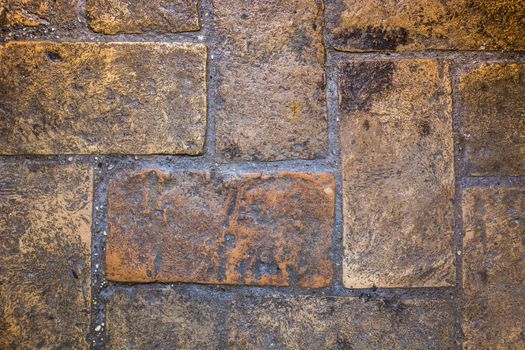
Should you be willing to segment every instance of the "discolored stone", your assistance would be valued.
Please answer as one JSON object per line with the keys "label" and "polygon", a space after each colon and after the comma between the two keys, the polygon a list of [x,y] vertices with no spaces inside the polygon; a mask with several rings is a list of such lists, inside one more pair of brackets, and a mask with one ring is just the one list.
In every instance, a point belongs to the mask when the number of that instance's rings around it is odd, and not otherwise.
{"label": "discolored stone", "polygon": [[479,67],[461,76],[459,89],[462,121],[460,140],[465,171],[468,175],[481,176],[514,176],[525,175],[525,64],[491,64]]}
{"label": "discolored stone", "polygon": [[373,0],[369,1],[353,0],[337,0],[328,3],[328,31],[331,44],[338,50],[350,51],[439,50],[512,50],[521,51],[525,50],[525,2],[518,0],[497,1],[493,0],[452,0],[448,1],[436,0]]}
{"label": "discolored stone", "polygon": [[163,43],[91,43],[11,42],[0,48],[0,154],[72,154],[110,153],[153,154],[201,154],[204,145],[206,117],[206,47],[202,45]]}
{"label": "discolored stone", "polygon": [[145,289],[133,288],[129,290],[116,290],[108,299],[106,316],[108,341],[111,349],[177,348],[190,349],[212,348],[249,349],[448,349],[454,348],[454,316],[450,301],[408,300],[404,301],[383,299],[367,301],[353,297],[281,296],[273,295],[265,297],[233,293],[172,289]]}
{"label": "discolored stone", "polygon": [[198,7],[198,0],[87,0],[86,5],[90,28],[96,32],[100,32],[106,34],[129,33],[138,33],[151,32],[170,33],[190,31],[196,31],[200,29]]}
{"label": "discolored stone", "polygon": [[465,298],[464,320],[462,325],[465,336],[464,349],[525,349],[525,339],[523,331],[525,327],[525,258],[525,189],[513,188],[498,189],[482,188],[466,189],[463,198],[463,225],[464,229],[463,252],[463,283]]}
{"label": "discolored stone", "polygon": [[219,299],[206,295],[168,290],[137,289],[129,291],[117,290],[109,298],[106,308],[106,319],[108,342],[109,348],[117,350],[126,349],[219,349],[223,322],[227,308],[227,304]]}
{"label": "discolored stone", "polygon": [[0,0],[0,27],[8,28],[20,26],[35,27],[43,25],[60,26],[67,26],[69,27],[78,25],[78,0]]}
{"label": "discolored stone", "polygon": [[231,349],[385,349],[447,349],[454,347],[454,319],[451,304],[445,301],[393,301],[389,300],[367,301],[352,297],[308,297],[310,296],[264,298],[249,296],[234,299],[231,315],[226,324],[228,332],[228,344]]}
{"label": "discolored stone", "polygon": [[447,63],[431,60],[402,60],[398,61],[357,61],[343,63],[340,67],[340,107],[342,114],[340,133],[343,168],[344,244],[344,285],[349,288],[388,287],[428,287],[453,286],[455,278],[454,258],[453,207],[454,189],[453,144],[451,120],[451,90]]}
{"label": "discolored stone", "polygon": [[72,165],[40,165],[20,162],[16,164],[0,164],[0,349],[68,348],[87,349],[86,337],[90,320],[90,276],[92,173],[88,166]]}
{"label": "discolored stone", "polygon": [[253,1],[229,0],[213,0],[214,19],[219,42],[216,56],[219,78],[219,85],[216,98],[218,107],[216,125],[218,156],[224,160],[236,159],[273,161],[289,159],[312,159],[324,156],[327,149],[327,122],[325,100],[325,80],[323,67],[325,60],[323,41],[323,6],[320,1],[310,0],[278,1],[274,0]]}
{"label": "discolored stone", "polygon": [[241,175],[200,172],[164,173],[158,170],[146,170],[138,173],[123,174],[110,181],[108,210],[110,230],[107,241],[106,262],[107,278],[113,281],[128,282],[186,282],[197,283],[296,286],[316,288],[331,285],[332,269],[328,256],[331,244],[334,209],[334,177],[326,173],[279,173],[267,175],[245,173]]}

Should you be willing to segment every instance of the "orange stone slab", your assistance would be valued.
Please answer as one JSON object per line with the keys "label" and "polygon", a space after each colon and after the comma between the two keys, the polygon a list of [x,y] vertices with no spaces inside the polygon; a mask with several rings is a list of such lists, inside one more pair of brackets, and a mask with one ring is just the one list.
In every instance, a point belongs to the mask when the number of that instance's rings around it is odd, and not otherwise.
{"label": "orange stone slab", "polygon": [[185,172],[165,173],[159,170],[146,170],[138,173],[122,173],[110,181],[108,214],[110,229],[107,242],[106,261],[107,278],[113,281],[128,282],[187,282],[196,283],[323,287],[330,285],[332,278],[332,267],[328,255],[331,245],[334,210],[334,177],[326,173],[279,173],[267,175],[257,174],[221,174],[205,172]]}

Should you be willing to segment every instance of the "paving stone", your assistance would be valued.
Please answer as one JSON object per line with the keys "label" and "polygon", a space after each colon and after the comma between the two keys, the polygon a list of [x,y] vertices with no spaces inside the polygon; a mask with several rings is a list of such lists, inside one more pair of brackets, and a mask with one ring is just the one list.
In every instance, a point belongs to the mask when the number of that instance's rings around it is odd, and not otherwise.
{"label": "paving stone", "polygon": [[0,27],[9,28],[22,26],[29,27],[34,27],[50,25],[54,26],[75,27],[78,23],[78,0],[0,0]]}
{"label": "paving stone", "polygon": [[451,304],[445,301],[403,301],[381,300],[367,301],[352,297],[311,297],[307,296],[262,298],[248,296],[234,299],[231,315],[226,324],[228,332],[228,346],[233,349],[391,349],[452,349],[454,345],[454,319]]}
{"label": "paving stone", "polygon": [[463,284],[465,295],[465,305],[463,327],[465,336],[464,349],[525,349],[525,272],[523,268],[525,264],[525,189],[513,188],[498,189],[482,188],[466,189],[463,198],[463,224],[464,230],[463,253]]}
{"label": "paving stone", "polygon": [[196,31],[200,29],[199,16],[198,0],[87,0],[87,13],[89,20],[89,25],[92,30],[106,34],[155,32],[160,33],[171,33],[191,31]]}
{"label": "paving stone", "polygon": [[217,141],[217,153],[222,160],[254,160],[273,161],[291,159],[313,159],[326,156],[327,146],[327,126],[324,66],[325,58],[323,40],[323,6],[319,1],[309,0],[278,1],[274,0],[252,1],[230,0],[213,0],[214,21],[219,41],[214,57],[218,71],[219,88],[216,94],[217,116],[216,125]]}
{"label": "paving stone", "polygon": [[296,286],[316,288],[331,285],[332,267],[328,256],[331,245],[334,210],[334,177],[326,173],[278,173],[267,175],[243,173],[239,175],[202,172],[183,172],[167,173],[152,169],[135,173],[121,174],[111,180],[109,190],[109,229],[106,256],[106,271],[108,280],[124,282],[186,282],[197,283]]}
{"label": "paving stone", "polygon": [[74,165],[42,165],[21,162],[16,164],[0,163],[0,335],[0,348],[5,349],[67,348],[88,349],[85,338],[88,332],[91,305],[90,291],[92,172],[88,166]]}
{"label": "paving stone", "polygon": [[163,43],[91,43],[11,42],[0,48],[0,132],[0,154],[80,154],[103,153],[148,154],[201,154],[203,148],[206,125],[206,47],[202,45]]}
{"label": "paving stone", "polygon": [[380,348],[399,349],[454,349],[454,314],[451,302],[442,300],[364,300],[353,297],[285,296],[271,295],[267,296],[247,295],[201,290],[182,289],[177,288],[171,289],[136,288],[114,291],[107,302],[107,332],[109,344],[112,349],[175,348],[286,349],[376,349]]}
{"label": "paving stone", "polygon": [[461,130],[460,141],[465,171],[468,175],[479,176],[514,176],[525,175],[525,64],[489,64],[483,65],[466,73],[461,76],[459,89],[460,99]]}
{"label": "paving stone", "polygon": [[521,51],[525,50],[525,3],[521,0],[496,1],[492,0],[451,0],[447,1],[437,0],[373,0],[369,1],[353,0],[336,0],[328,2],[327,8],[328,20],[327,19],[330,42],[337,50],[352,51],[455,50],[500,50]]}
{"label": "paving stone", "polygon": [[349,288],[392,287],[436,287],[453,286],[455,282],[453,216],[454,176],[450,86],[448,67],[447,63],[431,60],[401,60],[397,61],[363,61],[343,62],[340,67],[340,108],[342,112],[340,131],[343,176],[344,238],[344,285]]}
{"label": "paving stone", "polygon": [[164,290],[155,290],[141,289],[135,291],[119,290],[109,297],[106,314],[107,334],[109,348],[117,350],[124,349],[220,349],[220,334],[224,333],[222,325],[227,307],[221,300],[196,293],[173,292],[168,289]]}

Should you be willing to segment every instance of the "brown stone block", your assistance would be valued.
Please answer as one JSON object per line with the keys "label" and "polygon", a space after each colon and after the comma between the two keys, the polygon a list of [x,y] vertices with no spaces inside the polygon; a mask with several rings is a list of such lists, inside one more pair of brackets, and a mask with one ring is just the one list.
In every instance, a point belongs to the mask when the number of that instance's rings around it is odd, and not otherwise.
{"label": "brown stone block", "polygon": [[454,318],[451,303],[444,301],[397,301],[381,300],[367,301],[352,297],[308,297],[310,296],[264,298],[249,296],[234,299],[231,314],[225,326],[228,331],[228,346],[233,349],[451,349],[454,345]]}
{"label": "brown stone block", "polygon": [[222,328],[228,304],[223,301],[206,295],[168,290],[155,290],[140,289],[132,291],[117,290],[109,298],[106,308],[106,319],[108,343],[109,348],[117,350],[130,349],[220,349]]}
{"label": "brown stone block", "polygon": [[402,60],[398,61],[357,61],[343,63],[340,67],[340,106],[342,117],[340,130],[343,164],[344,248],[344,285],[350,288],[389,287],[430,287],[453,286],[455,277],[454,256],[453,209],[454,187],[453,146],[451,112],[451,90],[447,63],[430,60]]}
{"label": "brown stone block", "polygon": [[86,338],[90,321],[91,230],[92,172],[88,166],[66,165],[0,164],[0,349],[68,348],[87,349]]}
{"label": "brown stone block", "polygon": [[91,43],[11,42],[0,48],[0,154],[80,154],[103,153],[160,154],[201,154],[203,148],[206,125],[206,47],[202,45],[163,43]]}
{"label": "brown stone block", "polygon": [[463,225],[464,229],[463,252],[463,285],[465,293],[465,305],[463,327],[465,336],[464,349],[525,349],[525,340],[523,332],[525,326],[525,189],[513,188],[499,189],[477,188],[466,190],[463,196]]}
{"label": "brown stone block", "polygon": [[436,0],[337,0],[329,3],[327,11],[329,15],[328,22],[328,29],[331,44],[338,50],[351,51],[392,51],[415,50],[508,50],[521,51],[525,50],[525,2],[521,0],[496,1],[492,0],[452,0],[448,1]]}
{"label": "brown stone block", "polygon": [[153,289],[133,288],[129,290],[116,290],[109,298],[107,305],[107,332],[110,348],[115,349],[171,348],[196,349],[207,348],[220,349],[415,349],[454,349],[454,315],[452,302],[442,300],[364,300],[352,297],[292,296],[279,296],[273,295],[265,297],[232,293],[218,293],[208,290],[197,291],[173,289]]}
{"label": "brown stone block", "polygon": [[217,151],[220,157],[226,160],[236,159],[273,161],[291,159],[312,159],[324,156],[327,149],[327,121],[325,101],[325,91],[323,29],[323,4],[313,0],[277,1],[273,0],[253,1],[229,0],[213,0],[216,31],[220,41],[216,57],[220,82],[217,94]]}
{"label": "brown stone block", "polygon": [[525,175],[525,64],[492,64],[482,66],[463,74],[460,78],[460,113],[462,118],[460,142],[465,170],[468,175],[481,176],[514,176]]}
{"label": "brown stone block", "polygon": [[0,27],[15,27],[19,26],[34,27],[43,25],[75,27],[78,23],[78,0],[0,0]]}
{"label": "brown stone block", "polygon": [[110,230],[107,242],[106,269],[108,279],[123,282],[187,282],[196,283],[323,287],[330,285],[332,278],[332,267],[328,255],[331,245],[334,210],[334,177],[326,173],[281,173],[268,175],[254,174],[220,174],[204,172],[188,172],[164,173],[158,170],[146,170],[138,173],[121,174],[110,182],[108,211]]}
{"label": "brown stone block", "polygon": [[87,0],[87,13],[89,20],[89,25],[92,30],[106,34],[129,33],[142,33],[151,31],[161,33],[171,33],[191,31],[196,31],[200,29],[199,18],[198,0]]}

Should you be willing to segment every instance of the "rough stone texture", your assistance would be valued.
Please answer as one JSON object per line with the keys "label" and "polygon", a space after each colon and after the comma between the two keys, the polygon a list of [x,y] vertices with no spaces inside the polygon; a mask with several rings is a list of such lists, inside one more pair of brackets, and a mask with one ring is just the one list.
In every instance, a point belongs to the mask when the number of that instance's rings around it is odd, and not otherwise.
{"label": "rough stone texture", "polygon": [[325,61],[323,41],[323,7],[321,3],[313,0],[278,1],[274,0],[248,1],[238,0],[213,0],[214,20],[220,42],[216,56],[220,81],[217,96],[218,108],[216,126],[218,156],[225,160],[233,159],[274,161],[288,159],[312,159],[327,155],[327,123],[325,99],[325,80],[323,66]]}
{"label": "rough stone texture", "polygon": [[228,332],[229,348],[234,349],[452,349],[454,345],[454,324],[451,304],[443,301],[367,301],[350,297],[291,297],[257,298],[250,296],[234,302],[230,317],[226,325]]}
{"label": "rough stone texture", "polygon": [[344,286],[353,288],[382,287],[426,287],[453,286],[455,271],[454,263],[453,203],[454,193],[453,144],[451,120],[451,90],[447,63],[430,60],[403,60],[399,61],[359,61],[343,63],[340,68],[341,148],[343,163],[344,220]]}
{"label": "rough stone texture", "polygon": [[189,45],[165,43],[85,43],[11,42],[0,48],[0,154],[77,154],[100,153],[163,154],[198,154],[202,152],[205,134],[206,114],[206,47],[202,45]]}
{"label": "rough stone texture", "polygon": [[525,2],[521,0],[507,0],[503,1],[489,0],[452,0],[448,1],[436,0],[337,0],[329,3],[327,11],[329,15],[328,24],[331,44],[338,50],[355,51],[426,50],[525,50]]}
{"label": "rough stone texture", "polygon": [[148,170],[128,175],[122,174],[110,182],[108,211],[110,228],[107,242],[106,261],[107,278],[114,281],[131,282],[181,282],[316,287],[330,286],[332,278],[332,268],[328,256],[331,243],[334,212],[334,177],[326,173],[278,173],[270,175],[252,174],[233,175],[202,172],[180,172],[168,174],[157,170]]}
{"label": "rough stone texture", "polygon": [[62,26],[67,26],[69,27],[78,25],[78,0],[0,0],[0,26],[5,28],[21,26],[31,27],[35,27],[43,25]]}
{"label": "rough stone texture", "polygon": [[475,176],[512,176],[525,175],[525,64],[493,64],[484,65],[465,74],[460,77],[460,93],[462,124],[460,139],[463,158],[466,173]]}
{"label": "rough stone texture", "polygon": [[452,349],[454,345],[454,320],[451,302],[414,300],[404,301],[378,300],[366,301],[352,297],[271,296],[265,297],[250,295],[241,296],[230,293],[204,293],[165,289],[161,290],[132,289],[127,291],[117,290],[109,298],[107,305],[107,332],[111,349],[177,348],[254,349]]}
{"label": "rough stone texture", "polygon": [[73,165],[42,165],[17,163],[19,164],[0,164],[0,349],[71,348],[87,348],[85,337],[88,331],[90,316],[90,275],[92,174],[89,167]]}
{"label": "rough stone texture", "polygon": [[106,34],[129,33],[138,33],[151,32],[170,33],[190,31],[195,31],[200,29],[198,8],[198,0],[87,0],[86,4],[89,21],[89,25],[92,30]]}
{"label": "rough stone texture", "polygon": [[512,188],[500,189],[478,188],[466,190],[463,196],[463,218],[464,234],[463,249],[464,255],[463,262],[465,302],[463,329],[465,336],[464,349],[521,349],[525,348],[525,207],[525,189]]}
{"label": "rough stone texture", "polygon": [[151,290],[141,289],[133,291],[120,290],[111,295],[107,304],[106,319],[108,341],[109,349],[119,350],[124,349],[220,349],[220,336],[226,307],[221,300],[205,295],[199,295],[195,293],[186,293],[167,290]]}

